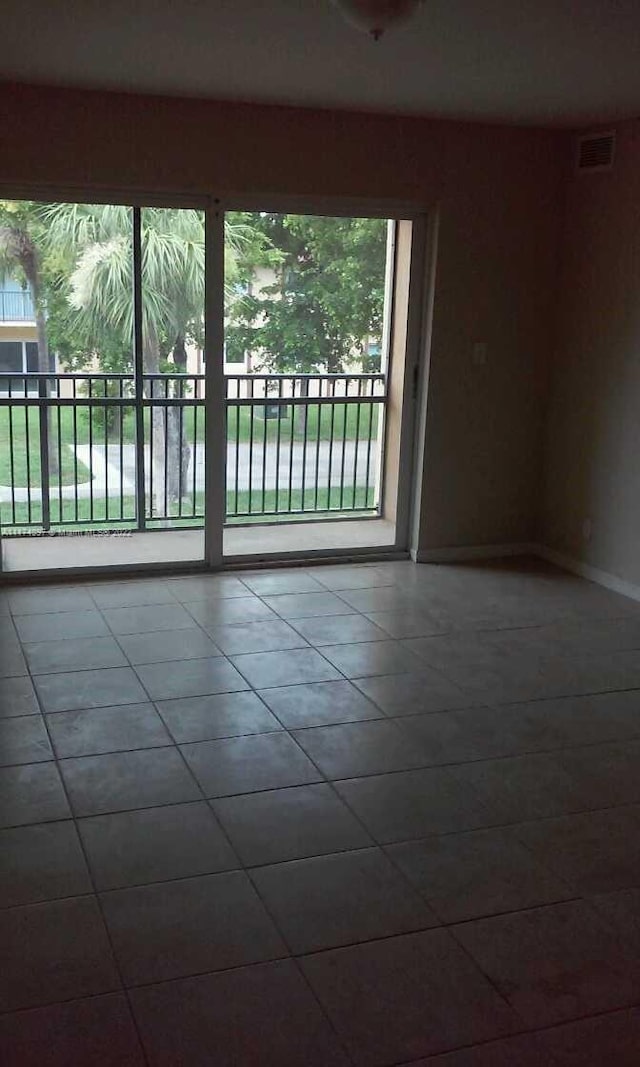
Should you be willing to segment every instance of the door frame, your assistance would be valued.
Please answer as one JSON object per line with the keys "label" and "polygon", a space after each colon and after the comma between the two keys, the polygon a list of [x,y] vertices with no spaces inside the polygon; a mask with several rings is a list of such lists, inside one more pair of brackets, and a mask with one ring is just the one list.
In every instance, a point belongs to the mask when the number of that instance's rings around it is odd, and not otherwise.
{"label": "door frame", "polygon": [[[426,379],[428,372],[428,345],[429,301],[435,278],[435,235],[432,209],[412,201],[384,200],[345,197],[297,196],[266,194],[262,196],[228,195],[217,201],[223,217],[233,211],[286,213],[338,217],[380,218],[412,224],[408,292],[406,312],[406,349],[401,387],[403,397],[398,470],[394,544],[380,548],[322,549],[294,551],[283,554],[260,553],[260,560],[293,562],[326,557],[350,559],[361,556],[408,555],[413,546],[413,530],[417,521],[416,506],[421,496],[414,484],[416,472],[422,473],[421,447],[415,436],[422,422],[417,410],[426,394]],[[398,312],[393,293],[397,267],[397,239],[394,243],[389,314],[385,327],[388,332],[389,353]],[[383,440],[382,501],[386,476],[386,448]],[[240,556],[232,560],[232,567],[243,566]],[[247,557],[247,566],[260,565],[251,557]],[[223,566],[229,566],[222,554]]]}
{"label": "door frame", "polygon": [[[207,358],[205,365],[205,496],[204,551],[203,560],[171,563],[164,570],[218,570],[228,565],[223,558],[223,531],[226,506],[225,486],[226,464],[226,412],[223,357],[224,347],[224,217],[230,211],[267,211],[345,217],[383,218],[412,223],[411,255],[404,376],[400,462],[398,472],[398,503],[394,544],[380,548],[316,550],[286,553],[286,560],[295,563],[311,557],[342,559],[407,555],[413,547],[419,516],[419,509],[424,442],[416,439],[424,427],[437,234],[432,207],[423,203],[369,198],[270,194],[259,196],[149,192],[111,187],[97,188],[84,186],[0,183],[2,198],[39,200],[44,202],[113,203],[132,208],[157,207],[195,209],[205,212],[205,292],[204,327]],[[107,565],[99,569],[75,568],[53,571],[6,572],[1,569],[3,580],[18,580],[27,572],[30,579],[55,579],[82,574],[156,573],[164,567],[160,564]],[[268,564],[278,563],[278,555],[262,556]],[[232,566],[243,566],[237,559]],[[142,313],[139,305],[134,317]]]}

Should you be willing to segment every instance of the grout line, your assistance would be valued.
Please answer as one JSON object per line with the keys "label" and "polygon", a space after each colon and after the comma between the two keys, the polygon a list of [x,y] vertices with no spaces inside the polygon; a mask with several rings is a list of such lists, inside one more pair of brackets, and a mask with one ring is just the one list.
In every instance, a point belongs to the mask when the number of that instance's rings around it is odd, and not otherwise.
{"label": "grout line", "polygon": [[251,874],[246,871],[254,891],[269,918],[278,932],[289,952],[292,963],[317,1005],[330,1030],[334,1035],[339,1046],[349,1061],[353,1064],[355,1063],[347,1044],[342,1038],[315,990],[311,984],[299,962],[299,958],[294,954],[288,939],[270,908],[260,892],[259,888]]}
{"label": "grout line", "polygon": [[[109,948],[114,968],[126,1000],[130,1016],[144,1062],[149,1066],[150,1062],[142,1038],[129,994],[124,981],[124,977],[106,918],[102,904],[96,885],[92,869],[82,836],[77,825],[77,821],[66,782],[58,764],[59,760],[55,759],[57,771],[72,819],[76,836],[84,861],[88,877]],[[50,734],[46,717],[42,715],[51,747],[53,748],[52,738]]]}
{"label": "grout line", "polygon": [[[384,840],[375,837],[369,828],[367,832],[373,843],[384,849],[398,845],[423,842],[435,837],[449,837],[461,834],[485,833],[491,831],[511,830],[520,826],[570,818],[586,818],[604,813],[636,808],[640,810],[640,801],[636,800],[605,807],[538,816],[534,818],[521,818],[513,822],[476,825],[454,830],[447,829],[433,830],[416,836],[396,838],[392,840]],[[5,830],[12,830],[73,820],[81,820],[128,814],[141,811],[199,803],[197,799],[192,798],[188,800],[174,800],[143,807],[110,809],[86,814],[71,815],[65,818],[58,815],[47,818],[41,818],[34,822],[12,824],[0,827],[0,833]],[[209,804],[219,801],[258,796],[287,789],[294,789],[306,786],[326,785],[330,787],[336,786],[334,781],[323,779],[318,781],[299,783],[295,785],[277,786],[245,793],[205,797],[205,801]],[[351,808],[344,797],[336,793],[341,803],[348,807],[360,823],[361,820]],[[47,763],[58,762],[50,759]]]}
{"label": "grout line", "polygon": [[[640,1000],[589,1014],[575,1016],[547,1026],[532,1028],[518,1016],[517,1022],[522,1022],[523,1028],[504,1035],[500,1035],[484,1039],[471,1045],[467,1044],[448,1048],[440,1052],[428,1055],[428,1059],[453,1055],[457,1053],[489,1048],[493,1045],[499,1045],[520,1037],[535,1037],[561,1031],[565,1028],[598,1019],[607,1019],[617,1015],[627,1015],[629,1011],[637,1010],[640,1006]],[[140,985],[132,988],[139,989],[151,988],[176,982],[188,981],[192,978],[214,977],[219,974],[245,970],[254,967],[269,967],[287,961],[283,958],[264,961],[256,964],[245,964],[219,971],[203,972],[196,975],[170,979],[163,979],[157,982]],[[121,989],[106,993],[94,994],[66,999],[41,1005],[19,1008],[9,1012],[0,1012],[1,1016],[24,1015],[60,1005],[95,1000],[105,997],[123,996]],[[419,1061],[402,1059],[389,1067],[413,1067]],[[292,961],[295,965],[298,961],[292,957]],[[318,1000],[312,988],[313,997]],[[306,983],[306,977],[302,971],[302,975]],[[349,1055],[350,1063],[354,1062]]]}
{"label": "grout line", "polygon": [[[544,816],[539,819],[529,820],[524,821],[531,822],[535,822],[550,818],[567,817],[572,817],[573,815],[588,814],[593,814],[598,811],[605,810],[614,810],[620,807],[628,807],[637,806],[637,800],[628,804],[620,805],[614,805],[604,809],[586,809],[582,811],[574,813],[565,813],[563,812],[558,815]],[[565,746],[568,748],[578,748],[582,749],[587,748],[596,747],[600,746],[604,744],[609,744],[616,743],[616,741],[624,741],[628,740],[628,737],[623,737],[625,738],[613,739],[606,741],[593,742],[588,745],[574,746]],[[492,761],[498,759],[502,759],[517,758],[523,755],[530,755],[527,753],[518,753],[500,757],[491,757],[478,760],[468,761],[471,762],[487,762]],[[351,810],[343,797],[340,796],[335,789],[334,783],[331,781],[326,782],[329,786],[337,796],[340,803],[344,805],[350,810]],[[357,721],[383,721],[386,719],[396,719],[405,717],[403,716],[387,716],[385,712],[380,709],[382,713],[383,718],[379,720],[357,720],[356,723],[351,723],[351,725],[357,725]],[[354,776],[358,778],[361,777],[365,777],[378,776],[378,774],[388,774],[407,773],[402,771],[389,771],[387,772],[378,772],[374,775],[358,776]],[[437,765],[430,765],[429,769],[439,769],[443,767],[460,766],[460,764],[439,764]],[[194,779],[195,779],[197,787],[199,788],[202,793],[204,797],[204,790],[203,790],[191,769],[187,763],[187,768]],[[258,791],[257,796],[259,793],[275,791],[282,788],[297,788],[297,786],[291,786],[287,787],[275,787],[269,790],[264,790]],[[292,729],[305,729],[305,726],[297,728],[291,728],[283,727],[290,736],[292,736]],[[470,830],[458,831],[452,831],[444,832],[449,834],[456,833],[466,832],[467,833],[474,832],[474,829],[468,829]],[[592,694],[569,694],[568,697],[571,698],[577,698]],[[76,827],[79,817],[73,814],[73,808],[69,807],[72,813],[72,818]],[[623,1009],[617,1008],[610,1011],[611,1012],[600,1013],[604,1015],[612,1014]],[[248,868],[240,861],[242,865],[240,869],[246,872],[252,868]],[[193,977],[191,976],[181,976],[181,978],[174,979],[168,979],[165,981],[173,981],[180,980],[183,978]],[[369,941],[388,940],[392,938],[385,938],[381,939],[377,938],[369,939]],[[291,620],[284,620],[287,622],[295,628],[295,621]],[[43,716],[46,725],[47,722],[47,714],[57,714],[54,712],[52,713],[45,713]],[[518,825],[523,821],[519,819],[518,823],[503,824],[509,826]],[[551,698],[545,697],[543,698],[538,698],[543,700],[550,699],[563,699],[562,697],[558,698],[559,697]],[[199,801],[189,800],[191,801],[178,802],[181,803],[199,803]],[[85,861],[89,870],[91,878],[91,869],[85,855]],[[226,968],[222,970],[230,970],[243,969],[240,967],[235,967],[233,968]],[[181,755],[180,746],[176,744],[174,739],[174,745],[172,746],[177,748]],[[137,1031],[137,1024],[132,1011],[132,1016],[134,1021],[134,1025]],[[57,819],[55,820],[46,820],[49,821],[54,822],[69,821]],[[58,764],[60,759],[54,755],[54,761]],[[226,830],[225,832],[224,826],[221,825],[221,829],[226,838]],[[251,964],[247,965],[242,965],[242,967],[249,966],[256,966],[261,964]],[[621,690],[605,690],[604,692],[617,692]],[[440,836],[436,832],[435,834],[425,835],[429,837],[434,836]],[[224,973],[220,971],[216,971],[214,972],[203,972],[206,973],[216,973],[214,974]],[[225,798],[205,798],[205,800],[223,799]],[[549,904],[547,905],[539,905],[535,907],[547,906],[550,907],[555,905]],[[171,806],[169,805],[153,805],[152,807]],[[320,952],[330,951],[334,951],[333,949],[325,950],[317,950]],[[188,744],[192,743],[197,744],[201,742],[184,742],[184,744]],[[238,736],[262,736],[260,735],[235,735]],[[253,794],[233,794],[234,796],[241,795],[255,795]],[[30,1008],[25,1009],[17,1009],[21,1011],[33,1010]],[[353,679],[346,679],[349,683],[353,684]],[[66,785],[63,779],[63,787],[65,790],[66,795]],[[473,961],[476,967],[479,967],[479,965],[474,959]],[[364,613],[359,613],[354,610],[354,614],[362,615]],[[318,953],[306,953],[305,955],[314,955]],[[66,757],[69,758],[89,758],[87,757]],[[354,944],[363,944],[369,942],[358,942]],[[565,751],[565,749],[561,749],[559,750],[549,750],[552,751]],[[374,843],[380,848],[381,846],[379,842]],[[95,895],[99,897],[97,890],[94,890]],[[518,911],[523,910],[533,910],[528,908],[526,909],[517,909]],[[321,727],[307,727],[311,729],[318,728],[323,728]],[[356,815],[352,812],[359,823],[360,821]],[[204,696],[215,695],[213,694],[202,694]],[[74,999],[91,999],[89,998],[71,998]],[[497,829],[497,826],[491,826],[492,829]],[[197,875],[195,876],[186,876],[189,877],[203,877]],[[155,985],[160,983],[144,983],[147,984],[151,984]],[[297,740],[294,736],[292,739],[297,743]],[[392,937],[402,936],[404,935],[392,935]],[[303,972],[301,972],[305,980],[306,982],[306,978]],[[259,699],[262,699],[259,693],[257,693]],[[541,754],[539,749],[535,754]],[[212,807],[211,803],[207,806],[211,809]],[[322,1005],[320,1005],[324,1015],[326,1014],[322,1008]],[[316,649],[321,656],[323,654],[317,649]],[[306,684],[304,683],[289,683],[292,684]],[[121,705],[119,706],[126,707],[131,705]],[[530,703],[534,701],[524,701],[526,703]],[[217,739],[211,739],[214,740],[224,740],[221,738]],[[145,810],[143,809],[129,809],[132,810]],[[78,832],[78,836],[81,841],[81,836]],[[386,849],[384,849],[384,854],[387,855]],[[452,924],[443,924],[443,926],[450,925],[454,925]],[[297,960],[295,957],[294,960],[297,966]],[[306,752],[305,757],[310,758]],[[255,691],[252,687],[250,691],[255,692]],[[332,725],[344,725],[342,724],[329,724]],[[118,814],[116,813],[103,813],[106,814]],[[155,707],[155,702],[152,701],[153,706]],[[105,707],[109,707],[113,705],[105,705]],[[347,946],[335,946],[341,948]],[[127,991],[125,987],[125,995],[127,995]],[[250,879],[253,885],[253,880],[251,877]],[[37,695],[38,703],[40,698]],[[176,699],[186,699],[184,698],[173,698]],[[277,713],[275,716],[277,720],[278,718]],[[100,995],[110,995],[108,994],[97,994]],[[346,779],[339,779],[336,781],[344,780]],[[325,779],[324,774],[321,778]],[[301,857],[301,859],[308,858],[306,857]],[[412,887],[415,892],[415,888],[413,885]],[[335,592],[336,591],[331,590],[327,591]],[[213,812],[215,818],[215,809]],[[368,830],[367,832],[368,836],[370,836]],[[119,635],[122,636],[130,636],[128,635]],[[170,746],[161,746],[164,747],[172,747]],[[100,754],[91,754],[94,755],[102,755]],[[280,861],[283,862],[291,862],[289,861]],[[299,744],[298,747],[303,748]],[[412,936],[408,934],[404,936]],[[322,658],[327,659],[327,656]],[[135,750],[127,750],[130,751],[137,751]],[[353,851],[351,850],[343,850],[346,851]],[[222,872],[214,872],[217,873],[224,873]],[[45,902],[37,902],[40,903],[47,903]],[[199,628],[204,629],[203,626]],[[270,713],[275,714],[274,711]],[[315,764],[312,759],[311,762]],[[108,935],[109,937],[108,928],[107,930]],[[108,668],[101,668],[104,669],[110,669]],[[177,880],[183,880],[181,879],[174,879]],[[156,884],[154,883],[147,883],[150,884]],[[322,616],[318,617],[322,619]],[[100,669],[99,667],[94,669]],[[30,673],[28,677],[31,677]],[[272,688],[278,688],[277,686]],[[182,756],[182,757],[184,761],[184,756]],[[93,816],[87,816],[90,818]],[[329,856],[330,854],[324,854]],[[504,914],[510,914],[509,912]],[[297,968],[301,971],[301,968]],[[313,994],[315,998],[315,993],[313,993]],[[586,1017],[592,1017],[591,1015]],[[62,673],[67,673],[65,672],[59,672]],[[161,747],[159,746],[153,746],[156,747]],[[128,887],[122,887],[125,888],[130,888]],[[574,898],[577,899],[582,899],[580,898]],[[474,920],[468,920],[471,921],[476,921]],[[207,875],[202,875],[205,877]],[[413,884],[409,882],[410,885]],[[334,595],[338,595],[337,593]],[[156,707],[156,711],[158,710]],[[394,844],[397,842],[393,842]],[[316,1000],[318,999],[316,996]],[[115,959],[115,952],[114,957]],[[117,965],[117,959],[116,962]],[[37,1011],[37,1005],[36,1008]]]}

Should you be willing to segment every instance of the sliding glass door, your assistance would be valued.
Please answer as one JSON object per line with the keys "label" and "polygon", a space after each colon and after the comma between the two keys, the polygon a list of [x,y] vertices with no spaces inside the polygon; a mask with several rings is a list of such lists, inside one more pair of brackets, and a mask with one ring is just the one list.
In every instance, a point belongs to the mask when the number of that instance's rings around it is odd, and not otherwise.
{"label": "sliding glass door", "polygon": [[402,241],[407,225],[384,217],[236,211],[226,214],[225,239],[224,389],[226,408],[226,482],[224,555],[230,559],[301,552],[395,548],[398,537],[396,508],[388,506],[397,488],[404,389],[405,359],[398,340],[404,326],[405,343],[408,305],[396,287],[397,272],[408,268],[412,248]]}
{"label": "sliding glass door", "polygon": [[4,277],[0,279],[0,523],[6,571],[189,566],[216,567],[228,560],[394,549],[406,545],[406,480],[411,461],[412,388],[418,350],[408,308],[423,294],[419,265],[420,225],[382,216],[229,210],[213,204],[93,203],[14,200],[1,202]]}
{"label": "sliding glass door", "polygon": [[0,279],[0,515],[6,570],[35,570],[176,563],[201,563],[204,559],[205,487],[205,211],[195,208],[15,200],[2,204],[4,278]]}

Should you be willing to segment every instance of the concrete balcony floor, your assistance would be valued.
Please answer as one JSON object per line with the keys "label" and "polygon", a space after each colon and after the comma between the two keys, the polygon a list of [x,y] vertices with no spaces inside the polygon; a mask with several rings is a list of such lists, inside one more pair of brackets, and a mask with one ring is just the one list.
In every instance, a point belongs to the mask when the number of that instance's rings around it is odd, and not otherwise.
{"label": "concrete balcony floor", "polygon": [[[161,567],[202,562],[204,554],[204,532],[201,528],[108,534],[93,533],[81,535],[74,533],[4,538],[2,564],[4,573],[25,573],[108,568]],[[224,560],[239,561],[273,556],[280,557],[302,552],[310,554],[394,548],[396,526],[383,518],[323,522],[297,522],[284,524],[225,527],[223,535]]]}

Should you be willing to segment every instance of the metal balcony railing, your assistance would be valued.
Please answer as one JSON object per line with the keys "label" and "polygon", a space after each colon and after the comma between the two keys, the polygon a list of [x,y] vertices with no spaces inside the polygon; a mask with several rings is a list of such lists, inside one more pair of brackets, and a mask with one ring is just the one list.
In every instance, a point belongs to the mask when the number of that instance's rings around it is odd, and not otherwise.
{"label": "metal balcony railing", "polygon": [[[82,529],[98,531],[203,525],[205,506],[205,376],[186,374],[144,374],[139,384],[131,374],[80,373],[76,374],[16,374],[0,376],[0,520],[4,534]],[[271,522],[309,517],[330,518],[379,514],[381,453],[386,397],[385,374],[267,375],[226,376],[226,522],[231,523]]]}
{"label": "metal balcony railing", "polygon": [[27,290],[8,290],[0,289],[0,322],[33,322],[35,318],[35,312],[31,293]]}

